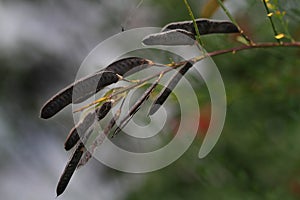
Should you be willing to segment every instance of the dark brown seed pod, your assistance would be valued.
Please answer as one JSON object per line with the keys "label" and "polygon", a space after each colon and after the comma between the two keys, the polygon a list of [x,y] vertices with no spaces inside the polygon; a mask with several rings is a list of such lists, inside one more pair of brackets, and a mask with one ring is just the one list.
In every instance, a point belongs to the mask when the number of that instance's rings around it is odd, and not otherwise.
{"label": "dark brown seed pod", "polygon": [[143,58],[133,57],[129,57],[117,61],[111,64],[106,68],[90,76],[84,78],[70,85],[59,92],[56,95],[46,102],[41,111],[41,118],[47,119],[53,116],[73,101],[73,103],[80,103],[93,95],[105,87],[113,83],[115,83],[121,78],[117,75],[128,75],[142,69],[153,62]]}
{"label": "dark brown seed pod", "polygon": [[74,147],[79,140],[80,138],[80,135],[84,134],[90,126],[94,123],[95,117],[95,112],[93,111],[94,112],[89,112],[76,126],[72,128],[65,142],[64,146],[65,150],[69,150]]}
{"label": "dark brown seed pod", "polygon": [[[196,24],[197,24],[200,35],[210,34],[217,33],[238,33],[239,31],[238,29],[232,22],[228,21],[219,20],[215,20],[200,18],[201,19],[196,19]],[[196,35],[196,32],[194,26],[193,21],[184,21],[180,22],[176,22],[170,23],[163,27],[162,32],[169,30],[180,29],[182,29],[192,33],[192,34]]]}
{"label": "dark brown seed pod", "polygon": [[59,180],[56,190],[57,196],[58,196],[63,193],[67,186],[82,156],[85,150],[83,143],[80,143],[77,147],[68,163],[67,164]]}
{"label": "dark brown seed pod", "polygon": [[88,113],[81,122],[79,122],[76,126],[72,128],[67,138],[64,146],[67,151],[71,149],[79,141],[80,137],[80,135],[84,134],[88,129],[94,122],[95,118],[95,116],[97,117],[97,121],[99,121],[105,117],[108,113],[110,110],[112,106],[112,102],[110,101],[103,103],[103,105],[99,108],[94,111]]}
{"label": "dark brown seed pod", "polygon": [[161,92],[153,103],[149,111],[149,115],[153,115],[167,99],[180,80],[184,75],[193,65],[191,62],[187,62],[170,80],[166,87]]}
{"label": "dark brown seed pod", "polygon": [[105,87],[109,85],[118,81],[120,77],[116,73],[112,72],[99,72],[95,74],[86,78],[84,78],[78,81],[62,90],[47,102],[43,107],[41,111],[41,117],[45,119],[50,118],[69,104],[73,102],[75,103],[79,103],[85,100],[93,95]]}
{"label": "dark brown seed pod", "polygon": [[110,101],[106,102],[104,102],[102,106],[94,111],[96,112],[97,120],[99,121],[103,119],[108,113],[111,110],[112,106],[112,102]]}
{"label": "dark brown seed pod", "polygon": [[73,85],[70,85],[59,92],[45,103],[41,110],[41,118],[46,119],[50,118],[51,117],[61,110],[63,108],[70,104],[72,101],[72,97]]}
{"label": "dark brown seed pod", "polygon": [[118,60],[119,61],[113,63],[104,69],[104,71],[110,71],[125,77],[130,75],[147,67],[153,64],[153,62],[147,59],[142,58],[138,57],[127,57],[129,58],[125,58]]}
{"label": "dark brown seed pod", "polygon": [[[208,24],[209,27],[206,34],[221,33],[239,33],[239,30],[237,26],[231,22],[230,21],[226,21],[210,20]],[[202,25],[201,19],[200,21],[196,21],[198,26],[201,30],[201,23]]]}
{"label": "dark brown seed pod", "polygon": [[176,29],[174,30],[170,30],[158,33],[152,34],[149,35],[144,38],[142,42],[146,45],[193,45],[195,42],[195,35],[192,33],[182,29]]}
{"label": "dark brown seed pod", "polygon": [[116,73],[112,72],[108,72],[104,71],[105,72],[99,72],[89,77],[75,83],[73,89],[73,103],[80,103],[82,102],[96,93],[105,87],[113,83],[116,83],[120,78]]}

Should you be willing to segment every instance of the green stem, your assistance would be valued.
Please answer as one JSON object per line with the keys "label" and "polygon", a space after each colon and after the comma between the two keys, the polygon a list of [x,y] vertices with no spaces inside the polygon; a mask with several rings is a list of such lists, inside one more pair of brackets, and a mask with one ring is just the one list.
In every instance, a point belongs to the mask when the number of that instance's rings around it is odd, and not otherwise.
{"label": "green stem", "polygon": [[275,25],[272,18],[272,15],[271,15],[267,5],[266,0],[263,0],[263,3],[267,13],[267,15],[270,21],[273,31],[275,35],[275,37],[278,43],[281,44],[282,42],[281,40],[276,38],[276,37],[278,34],[277,29],[276,31]]}
{"label": "green stem", "polygon": [[282,25],[283,25],[286,35],[287,33],[287,37],[291,42],[295,42],[295,41],[291,35],[288,28],[288,23],[284,18],[283,20],[284,16],[280,16],[280,20]]}
{"label": "green stem", "polygon": [[188,4],[187,0],[183,0],[188,10],[188,12],[190,16],[192,19],[193,23],[196,33],[196,38],[201,47],[202,52],[204,52],[202,48],[203,44],[202,40],[201,39],[199,30],[194,16],[190,6],[189,7],[189,2]]}
{"label": "green stem", "polygon": [[255,43],[246,35],[245,35],[243,30],[242,29],[230,13],[221,0],[218,0],[218,2],[220,6],[223,10],[227,16],[231,21],[234,25],[235,24],[239,31],[242,36],[250,45],[254,45]]}

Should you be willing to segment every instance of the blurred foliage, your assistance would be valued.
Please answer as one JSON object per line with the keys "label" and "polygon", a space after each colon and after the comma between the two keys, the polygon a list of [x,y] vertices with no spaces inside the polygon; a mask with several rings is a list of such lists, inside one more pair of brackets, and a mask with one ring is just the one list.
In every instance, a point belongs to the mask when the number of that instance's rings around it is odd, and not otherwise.
{"label": "blurred foliage", "polygon": [[[300,118],[300,68],[300,50],[295,48],[273,48],[271,49],[259,49],[213,57],[221,73],[226,87],[228,106],[226,122],[221,136],[213,151],[205,158],[200,160],[197,156],[201,143],[199,138],[180,159],[171,165],[161,170],[150,173],[146,182],[138,187],[128,196],[127,200],[148,199],[180,200],[185,199],[271,199],[300,199],[300,160],[299,156],[300,148],[299,122]],[[263,9],[262,1],[249,1],[247,6],[235,14],[237,20],[249,35],[257,41],[275,41],[270,24]],[[299,39],[300,27],[296,25],[299,18],[299,1],[277,1],[280,11],[285,11],[291,33],[295,38]],[[204,38],[205,48],[209,51],[238,45],[231,36],[210,36]],[[179,16],[187,16],[187,12],[181,0],[173,4],[178,10]],[[164,10],[170,9],[171,3],[160,3]],[[169,17],[175,13],[168,13]],[[173,21],[179,20],[175,17]]]}

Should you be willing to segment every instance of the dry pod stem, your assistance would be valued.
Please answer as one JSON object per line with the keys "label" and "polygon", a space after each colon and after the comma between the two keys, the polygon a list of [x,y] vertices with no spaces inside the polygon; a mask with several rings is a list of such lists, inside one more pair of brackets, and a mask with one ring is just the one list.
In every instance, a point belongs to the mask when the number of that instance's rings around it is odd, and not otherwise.
{"label": "dry pod stem", "polygon": [[80,161],[78,165],[78,167],[80,167],[86,164],[92,156],[92,155],[97,147],[102,144],[106,137],[114,126],[115,126],[116,122],[118,119],[120,115],[121,110],[118,110],[111,120],[109,122],[107,126],[104,130],[102,134],[101,132],[96,138],[92,144],[90,145],[89,150],[84,153],[84,155]]}
{"label": "dry pod stem", "polygon": [[153,115],[167,99],[180,80],[184,75],[193,65],[191,62],[187,62],[170,80],[168,84],[162,91],[158,96],[151,106],[149,113],[149,115]]}
{"label": "dry pod stem", "polygon": [[116,122],[119,118],[121,113],[121,110],[124,104],[125,98],[124,98],[119,108],[111,119],[106,127],[100,135],[98,135],[91,145],[90,144],[89,151],[86,151],[84,155],[80,161],[78,165],[78,167],[85,165],[89,160],[92,156],[93,153],[97,147],[98,146],[102,144],[106,137],[114,126],[115,126]]}
{"label": "dry pod stem", "polygon": [[134,114],[139,110],[141,106],[149,97],[151,93],[156,87],[161,78],[161,75],[143,94],[137,101],[130,109],[126,116],[122,119],[119,126],[115,131],[112,136],[113,137],[121,131],[126,125]]}

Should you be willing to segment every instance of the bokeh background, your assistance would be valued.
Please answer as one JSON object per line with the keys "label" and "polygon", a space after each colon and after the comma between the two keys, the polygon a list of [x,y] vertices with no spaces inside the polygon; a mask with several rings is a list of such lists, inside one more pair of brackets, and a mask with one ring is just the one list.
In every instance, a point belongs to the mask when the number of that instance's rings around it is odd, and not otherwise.
{"label": "bokeh background", "polygon": [[[155,172],[144,174],[126,174],[108,168],[97,161],[93,160],[75,173],[66,191],[59,199],[100,199],[106,200],[123,199],[127,200],[148,199],[170,199],[175,200],[192,199],[300,199],[300,193],[300,67],[300,48],[273,48],[247,51],[219,56],[214,59],[222,75],[226,87],[228,106],[226,122],[220,139],[212,152],[205,158],[200,160],[197,156],[201,141],[209,122],[210,110],[209,95],[205,93],[198,93],[202,116],[199,125],[199,137],[182,157],[170,166]],[[73,119],[69,107],[51,120],[43,120],[39,118],[39,111],[44,102],[59,90],[74,80],[80,64],[86,56],[98,43],[115,34],[132,28],[153,26],[158,27],[170,22],[190,19],[182,0],[146,0],[142,1],[130,0],[87,0],[35,1],[1,0],[0,5],[0,185],[0,197],[7,200],[26,199],[54,199],[56,184],[69,156],[62,147],[66,136],[73,124]],[[275,41],[272,30],[261,1],[255,0],[242,1],[236,0],[226,0],[225,4],[247,34],[256,41]],[[285,17],[289,23],[290,31],[296,40],[300,40],[300,4],[298,0],[279,1],[280,8],[286,11]],[[196,17],[204,16],[217,19],[228,19],[220,7],[207,15],[208,4],[213,4],[212,0],[189,0]],[[204,38],[205,48],[209,51],[239,45],[234,36],[209,36]],[[198,91],[203,91],[203,84]]]}

